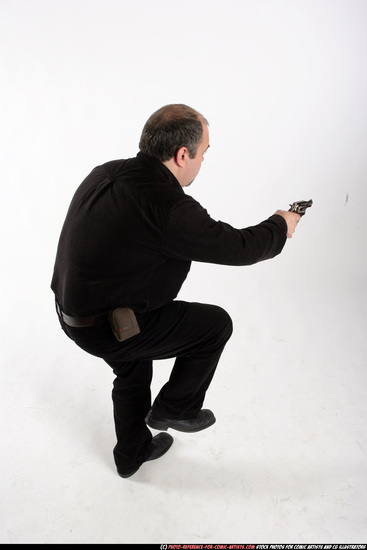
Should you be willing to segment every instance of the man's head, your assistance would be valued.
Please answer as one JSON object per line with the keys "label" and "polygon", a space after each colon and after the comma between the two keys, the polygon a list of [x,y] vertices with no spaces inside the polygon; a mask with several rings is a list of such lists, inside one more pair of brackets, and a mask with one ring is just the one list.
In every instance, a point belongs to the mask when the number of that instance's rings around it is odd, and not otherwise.
{"label": "man's head", "polygon": [[142,152],[164,163],[173,173],[183,187],[190,184],[199,172],[204,153],[209,146],[208,122],[202,115],[193,109],[183,104],[172,104],[163,107],[153,113],[144,126],[139,145]]}

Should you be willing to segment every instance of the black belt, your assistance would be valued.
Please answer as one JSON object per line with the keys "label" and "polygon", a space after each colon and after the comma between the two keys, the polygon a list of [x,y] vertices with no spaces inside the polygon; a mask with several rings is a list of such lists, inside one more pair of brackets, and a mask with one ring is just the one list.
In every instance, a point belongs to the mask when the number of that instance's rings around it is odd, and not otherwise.
{"label": "black belt", "polygon": [[62,318],[65,323],[66,324],[71,327],[89,327],[94,325],[97,318],[102,316],[82,317],[72,317],[62,312],[58,304],[56,304],[57,310],[59,314]]}

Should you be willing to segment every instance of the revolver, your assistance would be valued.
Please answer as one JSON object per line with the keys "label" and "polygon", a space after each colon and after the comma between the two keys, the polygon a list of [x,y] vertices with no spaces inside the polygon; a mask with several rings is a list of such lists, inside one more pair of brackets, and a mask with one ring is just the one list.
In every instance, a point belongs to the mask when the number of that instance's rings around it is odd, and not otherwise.
{"label": "revolver", "polygon": [[303,216],[306,212],[307,207],[311,207],[313,203],[312,199],[308,201],[297,201],[290,205],[291,208],[288,211],[297,213],[301,216]]}

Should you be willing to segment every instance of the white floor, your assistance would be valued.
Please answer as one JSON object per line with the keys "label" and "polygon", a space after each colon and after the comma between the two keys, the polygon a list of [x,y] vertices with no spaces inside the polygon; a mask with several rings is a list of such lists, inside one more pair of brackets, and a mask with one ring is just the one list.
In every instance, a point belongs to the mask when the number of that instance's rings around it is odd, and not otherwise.
{"label": "white floor", "polygon": [[[274,310],[278,298],[269,289],[260,293],[268,303],[268,311],[256,309],[256,287],[253,299],[245,309],[233,307],[235,332],[227,347],[204,405],[216,411],[217,423],[205,432],[194,434],[171,433],[175,439],[172,449],[159,460],[145,464],[133,478],[124,481],[115,472],[112,456],[114,437],[110,395],[113,376],[103,362],[82,352],[60,332],[51,306],[45,309],[47,339],[42,347],[40,339],[41,322],[29,336],[28,347],[7,341],[1,402],[3,431],[2,482],[1,542],[20,543],[302,543],[361,543],[367,540],[366,349],[364,309],[354,291],[332,302],[326,289],[324,303],[316,289],[294,316],[294,303],[285,303],[281,315]],[[156,363],[153,394],[168,377],[171,361]],[[192,274],[193,280],[201,277],[201,268]]]}
{"label": "white floor", "polygon": [[[367,3],[363,0],[246,0],[206,1],[138,0],[5,0],[0,3],[1,87],[0,304],[1,364],[0,543],[367,543],[367,325],[366,321],[367,87]],[[211,124],[211,147],[197,182],[189,191],[214,217],[242,228],[257,223],[295,200],[312,198],[315,203],[278,259],[247,268],[194,265],[180,298],[223,305],[232,316],[235,327],[204,404],[215,412],[217,423],[205,432],[190,435],[172,432],[176,442],[163,458],[143,465],[137,474],[126,481],[116,474],[111,452],[115,443],[111,397],[113,374],[103,362],[80,351],[61,331],[54,310],[50,283],[58,238],[71,197],[84,177],[100,162],[136,155],[142,126],[156,108],[180,101],[202,111]],[[156,363],[153,396],[168,377],[172,362]]]}

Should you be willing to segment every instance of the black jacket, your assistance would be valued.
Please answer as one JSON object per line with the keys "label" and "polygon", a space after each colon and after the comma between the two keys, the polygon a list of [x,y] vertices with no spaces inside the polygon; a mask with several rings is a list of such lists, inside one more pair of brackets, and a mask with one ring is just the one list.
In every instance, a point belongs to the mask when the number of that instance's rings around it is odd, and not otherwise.
{"label": "black jacket", "polygon": [[184,192],[176,178],[165,165],[139,152],[135,158],[108,162],[95,168],[80,185],[72,199],[60,237],[51,287],[63,311],[67,314],[77,316],[86,316],[104,313],[117,307],[129,307],[138,312],[155,309],[170,301],[175,299],[190,269],[191,261],[230,265],[248,265],[271,258],[280,253],[286,241],[287,224],[281,216],[275,215],[255,226],[244,229],[236,229],[226,223],[213,220],[202,206]]}

